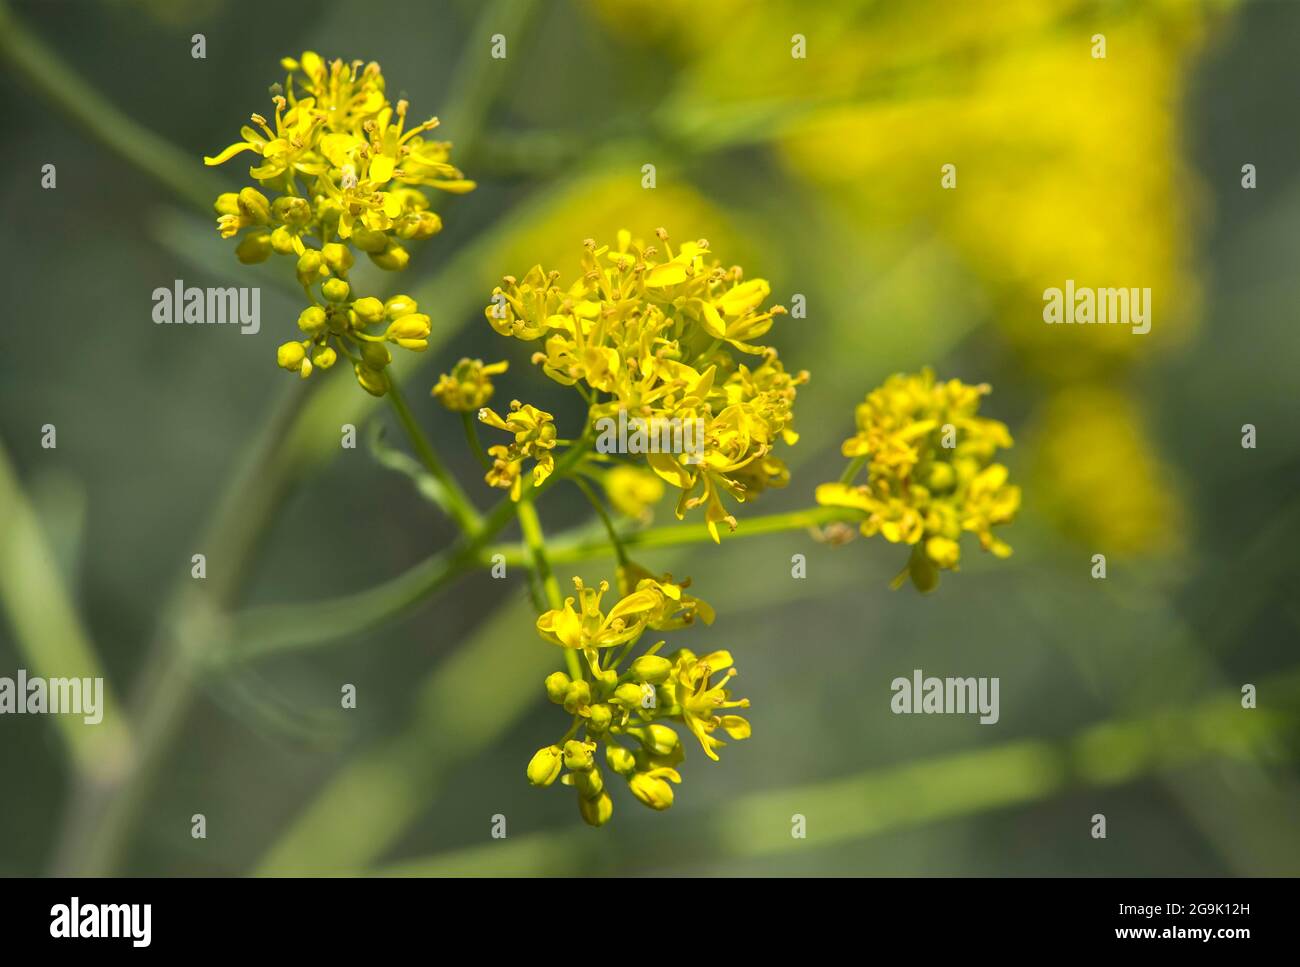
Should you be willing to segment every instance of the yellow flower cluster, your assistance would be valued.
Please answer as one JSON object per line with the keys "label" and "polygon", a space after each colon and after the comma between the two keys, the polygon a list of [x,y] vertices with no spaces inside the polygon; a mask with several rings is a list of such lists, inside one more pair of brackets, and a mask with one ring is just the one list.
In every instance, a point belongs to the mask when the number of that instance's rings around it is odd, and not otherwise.
{"label": "yellow flower cluster", "polygon": [[[978,416],[980,401],[991,389],[986,384],[969,385],[955,379],[938,384],[929,368],[917,375],[895,375],[869,394],[856,410],[857,433],[844,442],[841,452],[853,461],[841,482],[819,485],[815,497],[821,505],[858,509],[865,513],[860,530],[866,537],[880,533],[887,541],[913,546],[910,562],[894,582],[897,587],[908,575],[919,590],[930,591],[938,584],[940,570],[957,568],[960,557],[959,539],[964,531],[976,534],[983,549],[1005,558],[1012,549],[992,533],[992,527],[1012,522],[1020,503],[1020,488],[1007,483],[1007,467],[993,461],[997,451],[1013,444],[1005,424]],[[866,482],[856,486],[853,482],[863,465],[867,471]]]}
{"label": "yellow flower cluster", "polygon": [[310,303],[298,319],[306,338],[279,346],[278,365],[305,378],[316,368],[329,369],[341,353],[351,361],[360,386],[376,396],[388,390],[384,369],[391,360],[387,343],[418,352],[427,348],[431,322],[408,296],[397,296],[385,303],[374,297],[357,298],[347,279],[357,250],[385,271],[405,269],[410,257],[404,243],[429,238],[443,227],[420,186],[459,193],[475,188],[449,161],[450,143],[428,140],[422,135],[439,125],[436,117],[407,127],[408,102],[389,103],[378,63],[326,61],[311,51],[299,59],[285,58],[286,81],[274,89],[272,120],[255,113],[241,131],[242,138],[204,163],[216,166],[246,151],[261,159],[248,172],[272,198],[252,186],[217,197],[218,231],[227,239],[243,233],[235,252],[242,263],[258,263],[275,254],[296,258],[296,275]]}
{"label": "yellow flower cluster", "polygon": [[661,657],[662,640],[620,668],[646,630],[667,631],[691,625],[697,618],[710,625],[715,615],[706,603],[685,593],[689,581],[677,585],[668,574],[658,578],[632,563],[619,570],[620,600],[606,612],[601,601],[610,588],[605,581],[593,589],[574,579],[579,596],[540,616],[536,626],[543,639],[582,654],[587,664],[581,678],[556,671],[545,680],[547,696],[573,718],[571,727],[559,741],[539,749],[526,768],[531,784],[549,787],[557,778],[576,789],[580,814],[591,826],[603,825],[612,815],[613,805],[596,752],[604,745],[604,766],[626,781],[631,795],[652,809],[663,810],[674,804],[674,785],[682,780],[677,768],[685,756],[678,733],[668,722],[680,724],[698,739],[707,757],[718,760],[717,749],[725,744],[718,731],[740,741],[752,733],[747,720],[729,710],[749,707],[748,699],[734,699],[726,685],[736,673],[730,652],[720,650],[700,657],[685,648]]}
{"label": "yellow flower cluster", "polygon": [[807,380],[807,373],[787,374],[773,349],[759,344],[783,306],[763,307],[771,292],[766,279],[745,280],[739,267],[725,268],[711,257],[706,239],[681,244],[675,251],[663,229],[649,246],[621,230],[614,247],[585,241],[580,278],[563,287],[558,273],[535,266],[521,278],[507,276],[495,291],[484,315],[498,333],[542,345],[532,358],[550,378],[564,386],[576,386],[587,401],[589,429],[624,418],[650,426],[701,427],[699,446],[687,453],[659,447],[644,454],[656,475],[680,490],[676,512],[679,519],[689,510],[703,505],[709,534],[718,541],[718,523],[737,524],[720,499],[724,493],[740,503],[753,499],[766,488],[786,484],[789,472],[774,451],[777,442],[796,443],[792,411],[797,387]]}
{"label": "yellow flower cluster", "polygon": [[480,359],[462,358],[449,373],[441,374],[431,393],[449,410],[456,412],[476,412],[492,398],[495,388],[490,377],[506,372],[509,364],[505,361],[487,365]]}
{"label": "yellow flower cluster", "polygon": [[513,442],[508,445],[495,445],[488,448],[487,455],[493,459],[493,465],[486,474],[486,480],[492,486],[510,490],[511,500],[518,501],[522,493],[522,470],[525,459],[533,459],[533,486],[539,486],[554,471],[554,457],[552,451],[556,444],[556,431],[552,415],[515,399],[505,419],[487,407],[480,410],[479,418],[489,426],[515,434]]}

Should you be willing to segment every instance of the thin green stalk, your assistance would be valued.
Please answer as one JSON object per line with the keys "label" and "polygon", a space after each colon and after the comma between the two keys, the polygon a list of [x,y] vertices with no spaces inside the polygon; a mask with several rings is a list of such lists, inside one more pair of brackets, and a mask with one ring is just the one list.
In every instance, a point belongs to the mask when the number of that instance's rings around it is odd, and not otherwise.
{"label": "thin green stalk", "polygon": [[[469,570],[492,564],[492,556],[487,550],[488,543],[517,516],[516,504],[506,496],[483,515],[481,528],[471,535],[464,535],[455,546],[432,556],[394,578],[366,590],[319,601],[298,604],[265,606],[237,614],[229,626],[227,646],[214,660],[225,665],[354,636],[373,629],[403,613]],[[556,461],[555,472],[539,486],[526,483],[521,499],[538,499],[582,461],[585,453],[576,446]],[[521,556],[515,560],[516,566],[528,566],[531,561]]]}
{"label": "thin green stalk", "polygon": [[[859,521],[862,517],[861,511],[836,507],[812,507],[788,512],[741,519],[736,531],[726,536],[724,540],[752,537],[788,531],[815,528],[832,523]],[[640,548],[647,549],[706,543],[711,539],[703,525],[683,522],[635,531],[619,536],[619,542],[625,549]],[[548,543],[548,556],[552,564],[574,563],[605,556],[611,552],[606,539],[588,534],[559,535]],[[502,554],[508,563],[518,562],[523,555],[519,548],[506,545],[496,545],[487,549],[487,555]]]}
{"label": "thin green stalk", "polygon": [[484,451],[479,437],[476,420],[473,414],[466,412],[462,412],[461,417],[466,439],[470,448],[485,469],[491,469],[493,463]]}
{"label": "thin green stalk", "polygon": [[558,582],[547,559],[545,548],[545,540],[535,506],[531,499],[521,499],[517,506],[517,513],[524,542],[528,549],[534,568],[540,577],[550,608],[557,609],[562,607],[563,601]]}
{"label": "thin green stalk", "polygon": [[[551,609],[559,609],[564,605],[558,582],[549,563],[545,549],[545,539],[535,507],[531,499],[520,499],[517,510],[523,540],[529,551],[534,571],[538,575]],[[564,656],[570,678],[577,680],[585,678],[575,649],[564,648]]]}
{"label": "thin green stalk", "polygon": [[387,395],[405,431],[422,463],[440,486],[442,507],[457,523],[464,534],[475,534],[481,529],[482,520],[465,493],[443,464],[423,431],[415,420],[393,375],[386,372],[385,377],[388,389]]}
{"label": "thin green stalk", "polygon": [[[460,545],[426,559],[400,575],[369,589],[321,601],[260,607],[238,614],[230,626],[229,645],[217,659],[223,662],[240,662],[290,650],[306,649],[369,631],[400,615],[469,570],[488,566],[498,557],[510,566],[531,567],[534,563],[529,547],[515,543],[489,543],[516,514],[515,505],[506,498],[488,512],[479,531]],[[854,521],[861,517],[860,512],[842,508],[817,508],[745,519],[731,538],[748,537],[820,526],[837,521]],[[560,535],[548,542],[546,556],[548,565],[577,563],[613,554],[607,535]],[[623,535],[618,540],[623,547],[658,548],[707,543],[710,537],[702,525],[673,524]],[[584,457],[580,447],[574,447],[556,462],[556,471],[532,494],[535,499],[567,475]]]}
{"label": "thin green stalk", "polygon": [[859,471],[865,464],[867,460],[867,456],[859,456],[850,461],[842,475],[839,482],[846,486],[852,483],[853,480]]}

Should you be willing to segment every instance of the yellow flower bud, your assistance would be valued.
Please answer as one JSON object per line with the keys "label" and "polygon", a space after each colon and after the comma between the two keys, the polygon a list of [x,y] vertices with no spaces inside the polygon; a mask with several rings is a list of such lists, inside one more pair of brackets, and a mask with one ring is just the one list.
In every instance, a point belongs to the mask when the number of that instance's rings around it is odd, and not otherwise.
{"label": "yellow flower bud", "polygon": [[383,253],[388,246],[389,239],[385,233],[380,231],[373,231],[360,227],[355,227],[352,232],[351,241],[357,248],[370,254],[375,255]]}
{"label": "yellow flower bud", "polygon": [[335,242],[324,245],[322,249],[322,255],[326,263],[335,273],[342,274],[346,273],[354,264],[354,257],[345,245]]}
{"label": "yellow flower bud", "polygon": [[561,772],[563,761],[563,751],[559,746],[551,745],[537,751],[529,763],[527,769],[528,781],[535,786],[546,787],[552,784]]}
{"label": "yellow flower bud", "polygon": [[373,370],[363,364],[355,364],[354,371],[360,386],[373,396],[383,396],[387,388],[385,377],[382,371]]}
{"label": "yellow flower bud", "polygon": [[595,743],[586,743],[576,740],[568,740],[563,747],[564,765],[575,772],[587,771],[593,768],[594,762],[593,752],[595,748]]}
{"label": "yellow flower bud", "polygon": [[571,714],[576,714],[578,710],[589,705],[591,698],[590,684],[583,680],[579,680],[570,683],[563,701],[564,710]]}
{"label": "yellow flower bud", "polygon": [[679,745],[679,738],[676,732],[668,726],[658,723],[653,723],[645,729],[640,731],[640,737],[644,747],[654,755],[662,756],[671,754]]}
{"label": "yellow flower bud", "polygon": [[431,321],[427,315],[420,313],[411,313],[403,316],[390,324],[386,333],[386,338],[409,350],[422,351],[428,347],[427,339],[431,330]]}
{"label": "yellow flower bud", "polygon": [[236,247],[236,257],[242,264],[255,264],[265,261],[272,253],[272,247],[270,234],[264,231],[254,231],[245,236]]}
{"label": "yellow flower bud", "polygon": [[949,569],[956,567],[960,558],[960,547],[957,541],[941,536],[933,536],[926,541],[925,546],[926,554],[937,567]]}
{"label": "yellow flower bud", "polygon": [[304,346],[300,343],[290,341],[279,346],[277,352],[277,362],[280,367],[292,371],[298,371],[302,365],[306,355]]}
{"label": "yellow flower bud", "polygon": [[395,320],[405,315],[415,312],[418,307],[416,301],[407,295],[400,294],[390,297],[384,304],[385,312],[390,320]]}
{"label": "yellow flower bud", "polygon": [[313,370],[313,362],[308,358],[304,358],[301,362],[298,372],[301,378],[304,379],[308,378],[311,374]]}
{"label": "yellow flower bud", "polygon": [[588,730],[597,733],[602,733],[607,729],[613,717],[612,709],[608,704],[600,703],[590,707],[590,714],[588,720]]}
{"label": "yellow flower bud", "polygon": [[617,774],[626,776],[635,770],[636,764],[634,754],[621,746],[609,745],[606,748],[606,761],[609,767]]}
{"label": "yellow flower bud", "polygon": [[214,203],[214,208],[217,214],[222,215],[237,215],[241,213],[238,204],[238,194],[233,192],[227,192],[219,195]]}
{"label": "yellow flower bud", "polygon": [[298,326],[306,334],[315,335],[321,332],[327,324],[327,317],[324,309],[317,306],[310,306],[302,311],[298,318]]}
{"label": "yellow flower bud", "polygon": [[360,352],[365,365],[374,370],[381,370],[391,362],[391,355],[386,347],[382,343],[362,342]]}
{"label": "yellow flower bud", "polygon": [[570,678],[563,672],[557,671],[547,676],[545,680],[545,687],[549,700],[555,704],[563,703],[570,684]]}
{"label": "yellow flower bud", "polygon": [[329,273],[320,252],[313,250],[308,250],[299,257],[296,268],[297,278],[302,285],[312,285],[321,278],[327,277]]}
{"label": "yellow flower bud", "polygon": [[594,767],[590,770],[573,773],[574,785],[582,798],[590,800],[599,797],[604,791],[603,775],[598,768]]}
{"label": "yellow flower bud", "polygon": [[491,376],[507,371],[508,365],[507,361],[486,365],[481,360],[462,358],[449,374],[442,374],[432,391],[432,395],[439,399],[448,409],[459,412],[475,412],[484,406],[495,392]]}
{"label": "yellow flower bud", "polygon": [[658,685],[666,681],[671,671],[672,665],[666,658],[658,655],[644,655],[632,662],[631,669],[633,675],[639,682],[647,682]]}
{"label": "yellow flower bud", "polygon": [[342,335],[350,329],[356,314],[342,306],[332,305],[325,307],[327,325],[332,332]]}
{"label": "yellow flower bud", "polygon": [[364,297],[353,302],[352,308],[361,322],[366,325],[371,325],[381,322],[385,315],[385,305],[376,297]]}
{"label": "yellow flower bud", "polygon": [[388,247],[380,253],[369,253],[372,262],[380,268],[390,271],[400,271],[406,268],[410,258],[409,253],[397,243],[390,241]]}
{"label": "yellow flower bud", "polygon": [[295,196],[283,196],[276,199],[272,206],[272,213],[275,219],[294,228],[301,228],[310,222],[312,215],[312,209],[310,204],[306,199]]}
{"label": "yellow flower bud", "polygon": [[653,809],[662,810],[669,808],[674,803],[674,789],[663,777],[666,773],[680,781],[680,776],[673,769],[661,768],[644,773],[637,773],[629,778],[629,788],[633,795],[643,803]]}
{"label": "yellow flower bud", "polygon": [[325,346],[312,356],[312,362],[318,367],[322,369],[329,369],[335,362],[337,358],[337,353],[332,347]]}
{"label": "yellow flower bud", "polygon": [[270,221],[270,204],[267,198],[254,188],[246,187],[238,193],[238,204],[239,212],[252,223],[261,225],[266,224]]}
{"label": "yellow flower bud", "polygon": [[401,217],[395,225],[394,231],[397,236],[405,240],[422,240],[440,232],[443,226],[440,217],[433,212],[425,211],[409,213]]}
{"label": "yellow flower bud", "polygon": [[322,292],[329,301],[339,303],[346,301],[350,293],[350,286],[344,279],[332,278],[324,282],[322,286]]}
{"label": "yellow flower bud", "polygon": [[603,792],[594,801],[579,797],[579,807],[583,820],[595,828],[603,825],[612,817],[613,806],[612,801],[608,794]]}
{"label": "yellow flower bud", "polygon": [[628,682],[618,686],[615,690],[612,701],[630,708],[640,705],[643,692],[640,686],[632,682]]}
{"label": "yellow flower bud", "polygon": [[[286,227],[280,226],[272,231],[270,238],[271,246],[276,253],[282,255],[287,255],[295,253],[297,248],[295,244],[296,238]],[[300,239],[296,241],[301,245]]]}

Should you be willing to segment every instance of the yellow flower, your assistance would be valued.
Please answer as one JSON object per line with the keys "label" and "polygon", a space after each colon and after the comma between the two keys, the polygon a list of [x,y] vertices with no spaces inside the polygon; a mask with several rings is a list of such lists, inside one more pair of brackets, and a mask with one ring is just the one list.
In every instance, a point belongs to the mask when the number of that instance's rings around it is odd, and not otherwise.
{"label": "yellow flower", "polygon": [[552,451],[556,443],[556,432],[552,415],[533,406],[514,400],[511,405],[509,414],[504,418],[486,406],[479,411],[479,419],[488,425],[514,434],[514,441],[508,446],[496,445],[488,448],[487,453],[493,460],[493,466],[484,477],[489,485],[510,490],[511,500],[518,501],[522,493],[522,466],[525,459],[535,460],[532,475],[533,485],[538,486],[547,479],[554,469],[554,458]]}
{"label": "yellow flower", "polygon": [[[248,172],[274,199],[251,187],[217,197],[218,232],[228,239],[246,232],[235,248],[240,261],[255,264],[277,254],[294,257],[296,275],[314,313],[302,365],[284,366],[306,377],[313,371],[313,361],[349,357],[361,387],[376,396],[388,392],[385,368],[391,360],[383,341],[416,352],[427,349],[431,323],[406,296],[384,302],[355,292],[347,277],[359,250],[383,270],[401,271],[411,258],[403,243],[428,238],[443,227],[420,186],[456,192],[475,188],[449,161],[450,144],[425,140],[422,135],[438,125],[436,117],[407,128],[407,101],[391,104],[385,95],[386,81],[378,64],[324,59],[312,51],[298,59],[286,58],[281,63],[288,72],[283,87],[276,85],[272,120],[255,113],[241,131],[241,139],[204,162],[215,166],[247,151],[261,158]],[[387,321],[382,333],[368,330]]]}
{"label": "yellow flower", "polygon": [[[842,452],[854,460],[844,481],[819,485],[815,494],[819,504],[862,510],[861,533],[914,547],[908,566],[895,579],[895,587],[909,575],[919,590],[930,591],[938,584],[938,571],[959,567],[961,533],[975,533],[983,549],[1003,558],[1009,555],[1012,548],[992,533],[995,526],[1011,523],[1020,505],[1020,488],[1007,483],[1008,468],[992,460],[999,449],[1011,446],[1012,440],[1006,425],[977,415],[981,398],[990,391],[987,385],[973,386],[954,380],[938,384],[929,369],[917,375],[894,375],[856,408],[857,433],[843,443]],[[865,484],[852,483],[862,465],[868,470]]]}
{"label": "yellow flower", "polygon": [[673,582],[671,573],[657,578],[649,571],[639,565],[630,562],[618,568],[617,574],[620,593],[625,596],[635,591],[657,591],[662,599],[647,618],[647,627],[659,631],[666,631],[686,627],[692,624],[697,616],[707,625],[711,625],[715,618],[714,610],[705,601],[684,593],[691,583],[689,577],[679,584]]}
{"label": "yellow flower", "polygon": [[[588,422],[592,430],[630,418],[646,425],[676,428],[668,446],[627,450],[645,453],[647,464],[661,479],[681,490],[676,516],[703,506],[710,536],[719,541],[719,525],[737,526],[723,502],[723,495],[742,503],[788,480],[788,470],[773,450],[779,442],[790,446],[798,440],[792,426],[796,387],[807,380],[807,373],[786,374],[775,350],[755,342],[766,335],[783,306],[763,307],[772,290],[766,279],[745,279],[739,267],[725,268],[711,256],[707,240],[686,241],[675,249],[661,228],[655,244],[647,245],[621,230],[613,247],[585,241],[581,276],[564,287],[558,273],[535,265],[521,279],[507,275],[484,310],[489,324],[500,334],[542,345],[532,358],[548,377],[564,386],[577,385],[589,401]],[[741,363],[731,351],[759,358]]]}
{"label": "yellow flower", "polygon": [[[749,699],[732,699],[730,691],[725,686],[736,673],[731,654],[726,651],[716,651],[699,658],[683,649],[677,657],[670,679],[669,693],[680,706],[682,720],[699,741],[706,755],[715,761],[719,758],[715,749],[727,744],[712,734],[720,728],[735,740],[747,739],[751,733],[750,724],[743,717],[733,714],[717,715],[718,709],[749,708]],[[724,672],[717,681],[711,681],[713,674]]]}
{"label": "yellow flower", "polygon": [[664,486],[659,477],[651,471],[629,465],[621,464],[611,468],[601,479],[611,506],[620,513],[635,520],[648,521],[653,508],[663,496]]}
{"label": "yellow flower", "polygon": [[602,581],[597,588],[587,588],[579,577],[572,579],[578,592],[578,609],[574,608],[575,598],[567,597],[562,608],[547,611],[538,618],[536,625],[538,631],[545,640],[565,647],[583,650],[594,669],[599,666],[599,650],[635,641],[642,634],[651,618],[662,605],[664,595],[658,588],[648,587],[623,596],[607,614],[601,610],[602,597],[609,589],[609,582]]}
{"label": "yellow flower", "polygon": [[509,364],[505,361],[485,365],[481,359],[462,358],[455,366],[450,374],[442,374],[431,392],[447,409],[457,412],[473,412],[483,407],[491,398],[495,390],[490,377],[506,372]]}

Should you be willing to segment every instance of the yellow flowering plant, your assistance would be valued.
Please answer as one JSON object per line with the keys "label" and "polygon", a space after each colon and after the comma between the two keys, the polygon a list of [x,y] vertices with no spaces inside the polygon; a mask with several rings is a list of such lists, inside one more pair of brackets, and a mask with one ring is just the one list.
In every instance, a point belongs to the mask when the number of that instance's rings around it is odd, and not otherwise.
{"label": "yellow flowering plant", "polygon": [[354,292],[348,278],[358,253],[388,272],[404,270],[410,258],[406,243],[428,239],[443,226],[422,187],[463,194],[476,186],[449,162],[451,144],[424,138],[439,124],[437,117],[407,125],[408,102],[390,103],[381,67],[375,63],[328,61],[309,51],[298,59],[284,58],[285,82],[273,89],[273,118],[253,113],[239,140],[204,162],[216,166],[248,151],[260,160],[247,172],[260,186],[220,195],[215,204],[221,236],[239,239],[235,254],[243,263],[259,263],[277,255],[293,258],[296,277],[309,303],[296,320],[304,338],[282,344],[276,353],[279,366],[307,378],[317,369],[329,369],[341,354],[351,361],[359,386],[380,397],[390,389],[385,371],[392,357],[388,346],[419,352],[427,349],[432,321],[409,296],[397,295],[384,300]]}
{"label": "yellow flowering plant", "polygon": [[[740,527],[736,509],[791,481],[783,450],[798,443],[793,407],[809,372],[787,370],[767,338],[787,310],[771,301],[770,282],[718,261],[705,238],[674,244],[662,227],[647,241],[620,230],[613,244],[584,241],[576,278],[535,265],[520,276],[505,275],[484,306],[485,319],[496,333],[534,346],[530,360],[551,381],[579,395],[584,415],[575,432],[565,438],[549,410],[515,399],[505,408],[489,405],[508,363],[463,358],[433,384],[430,395],[462,419],[468,444],[483,465],[483,483],[507,493],[495,508],[481,514],[419,427],[390,370],[391,348],[424,351],[433,323],[411,298],[354,292],[349,275],[359,252],[384,270],[401,271],[409,259],[406,245],[441,230],[422,187],[462,193],[475,186],[450,164],[450,144],[425,140],[437,119],[407,126],[407,102],[390,103],[379,65],[329,61],[309,52],[282,62],[288,76],[273,93],[274,120],[255,114],[239,140],[206,162],[215,166],[247,152],[257,159],[248,174],[259,185],[217,198],[218,232],[238,241],[235,254],[245,264],[287,255],[308,302],[297,319],[305,338],[280,345],[276,362],[305,378],[345,355],[364,391],[389,398],[430,481],[420,490],[441,505],[463,531],[447,575],[508,554],[487,543],[513,519],[519,522],[541,639],[563,650],[565,668],[546,677],[543,691],[570,719],[566,730],[535,752],[525,771],[532,785],[573,787],[582,819],[599,827],[614,813],[606,776],[622,778],[633,798],[656,811],[672,806],[691,737],[711,761],[729,741],[749,738],[748,699],[733,695],[734,659],[729,650],[667,649],[666,635],[716,618],[712,608],[669,574],[655,574],[629,559],[628,545],[648,538],[645,526],[666,489],[676,492],[676,519],[702,509],[703,525],[685,539],[717,542]],[[835,525],[824,533],[839,543],[847,524],[912,549],[895,587],[909,576],[921,592],[935,588],[940,570],[956,570],[965,531],[1000,558],[1011,550],[992,530],[1013,520],[1021,496],[995,455],[1012,442],[1007,426],[977,413],[988,386],[938,380],[927,371],[891,377],[856,408],[857,431],[841,448],[850,463],[840,480],[816,488],[817,507],[762,518],[758,533]],[[535,505],[559,481],[570,481],[586,495],[605,530],[605,541],[594,549],[567,535],[547,543]],[[612,551],[618,563],[613,580],[591,585],[574,576],[575,595],[563,596],[549,558],[566,547],[573,562]],[[483,448],[478,425],[505,435]]]}

